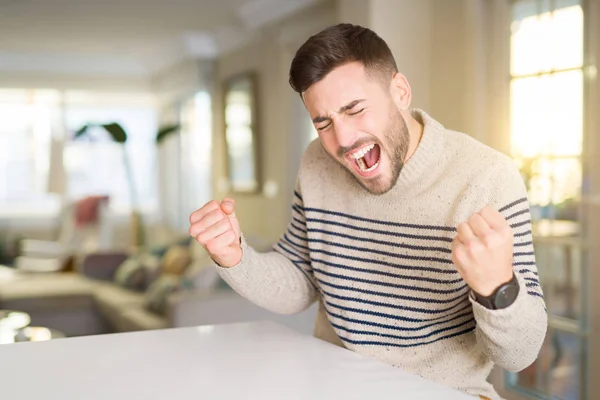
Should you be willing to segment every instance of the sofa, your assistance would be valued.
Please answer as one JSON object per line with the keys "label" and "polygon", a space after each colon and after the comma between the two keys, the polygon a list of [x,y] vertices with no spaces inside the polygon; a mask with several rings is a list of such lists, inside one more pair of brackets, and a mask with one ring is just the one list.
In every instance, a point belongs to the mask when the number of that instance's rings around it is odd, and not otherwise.
{"label": "sofa", "polygon": [[15,272],[9,277],[0,278],[0,308],[27,312],[31,317],[31,326],[43,326],[59,330],[69,337],[76,336],[230,323],[263,320],[270,320],[278,322],[302,333],[312,334],[318,304],[296,315],[279,315],[258,307],[237,294],[222,281],[209,263],[199,268],[200,272],[183,287],[166,293],[161,313],[151,308],[147,292],[134,290],[116,282],[115,276],[130,256],[124,253],[90,253],[78,261],[75,271],[67,272],[27,273]]}

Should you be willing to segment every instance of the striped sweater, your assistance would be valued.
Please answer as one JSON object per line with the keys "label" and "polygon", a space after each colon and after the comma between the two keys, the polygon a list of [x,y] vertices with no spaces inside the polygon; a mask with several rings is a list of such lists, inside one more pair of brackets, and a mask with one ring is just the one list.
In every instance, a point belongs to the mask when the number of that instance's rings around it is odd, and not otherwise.
{"label": "striped sweater", "polygon": [[[529,208],[523,181],[511,160],[466,135],[446,129],[421,110],[412,110],[413,115],[424,125],[424,132],[416,151],[404,167],[395,186],[384,195],[371,195],[322,149],[318,140],[312,143],[303,156],[294,198],[292,219],[287,230],[270,253],[258,253],[242,239],[243,257],[241,263],[231,268],[217,268],[221,276],[242,296],[271,311],[290,314],[302,311],[318,300],[319,308],[315,329],[315,336],[469,394],[498,400],[498,394],[486,380],[494,364],[511,371],[521,370],[533,362],[545,337],[547,321],[546,309],[535,263]],[[514,267],[521,289],[515,302],[504,310],[488,310],[474,301],[469,288],[451,261],[451,245],[458,225],[487,204],[501,211],[514,230]]]}

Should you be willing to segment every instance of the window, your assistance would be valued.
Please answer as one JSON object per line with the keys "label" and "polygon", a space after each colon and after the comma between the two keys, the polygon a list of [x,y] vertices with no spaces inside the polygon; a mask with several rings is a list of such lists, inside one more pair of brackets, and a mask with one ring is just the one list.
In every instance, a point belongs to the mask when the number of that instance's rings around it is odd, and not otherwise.
{"label": "window", "polygon": [[507,385],[531,398],[575,400],[587,398],[585,393],[587,370],[586,358],[587,336],[584,325],[588,289],[584,265],[586,256],[579,230],[582,175],[584,63],[584,12],[578,0],[518,0],[512,2],[510,100],[511,120],[511,149],[525,179],[531,204],[537,265],[548,308],[549,324],[547,336],[538,358],[531,366],[516,374],[507,374]]}
{"label": "window", "polygon": [[[117,94],[91,92],[26,89],[0,89],[0,200],[2,213],[29,215],[37,214],[54,215],[59,211],[60,197],[50,192],[61,192],[55,182],[65,175],[65,197],[70,200],[93,194],[105,194],[111,196],[111,204],[117,212],[128,213],[131,207],[129,189],[123,165],[123,147],[111,142],[107,135],[99,130],[94,133],[95,141],[70,141],[71,134],[65,135],[65,131],[72,133],[87,123],[119,122],[129,134],[126,150],[131,161],[136,191],[143,212],[157,212],[157,187],[154,173],[156,154],[155,136],[157,127],[153,96],[127,93]],[[64,175],[51,169],[50,156],[55,151],[63,156]],[[53,149],[54,139],[66,139],[64,148]]]}
{"label": "window", "polygon": [[27,209],[36,210],[57,209],[56,199],[48,193],[48,175],[52,134],[59,126],[60,118],[59,108],[60,100],[60,92],[51,90],[29,90],[5,89],[0,91],[0,158],[0,201],[3,205],[3,213],[20,213]]}
{"label": "window", "polygon": [[572,220],[577,218],[577,204],[579,200],[582,180],[581,156],[582,146],[583,96],[583,11],[577,0],[523,0],[514,2],[511,43],[511,135],[512,153],[521,168],[527,184],[536,219]]}
{"label": "window", "polygon": [[91,133],[93,140],[70,141],[65,144],[64,163],[68,183],[67,196],[74,199],[89,195],[109,195],[114,209],[118,212],[128,213],[131,206],[131,196],[125,168],[124,151],[131,165],[133,186],[140,211],[147,213],[156,212],[158,208],[157,193],[157,181],[154,173],[156,154],[155,136],[157,131],[156,111],[154,105],[154,100],[151,96],[126,93],[120,94],[76,92],[72,91],[65,93],[65,122],[69,132],[74,132],[87,123],[101,123],[118,122],[129,135],[125,146],[113,142],[102,129],[94,129]]}

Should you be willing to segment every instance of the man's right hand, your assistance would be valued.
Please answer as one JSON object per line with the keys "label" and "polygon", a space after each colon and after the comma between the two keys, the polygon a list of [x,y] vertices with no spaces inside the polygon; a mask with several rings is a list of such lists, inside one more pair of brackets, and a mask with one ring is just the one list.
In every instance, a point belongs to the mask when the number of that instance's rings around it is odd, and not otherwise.
{"label": "man's right hand", "polygon": [[239,223],[235,214],[235,205],[233,200],[229,198],[225,198],[221,203],[215,200],[209,202],[199,209],[191,214],[190,219],[190,235],[196,239],[206,250],[214,261],[222,267],[232,267],[238,264],[242,258],[242,252],[240,240],[240,228]]}

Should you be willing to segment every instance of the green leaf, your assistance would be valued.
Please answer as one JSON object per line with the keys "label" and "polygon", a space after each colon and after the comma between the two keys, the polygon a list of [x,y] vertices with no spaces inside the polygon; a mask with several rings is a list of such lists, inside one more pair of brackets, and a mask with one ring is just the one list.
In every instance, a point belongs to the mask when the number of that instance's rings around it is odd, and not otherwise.
{"label": "green leaf", "polygon": [[83,126],[78,130],[77,130],[74,136],[75,139],[79,138],[83,136],[87,133],[89,127],[87,124]]}
{"label": "green leaf", "polygon": [[103,124],[102,126],[111,136],[114,141],[118,143],[125,143],[127,140],[127,135],[124,129],[117,123],[110,123],[108,124]]}
{"label": "green leaf", "polygon": [[159,129],[159,130],[156,136],[156,143],[161,143],[164,139],[180,129],[180,125],[168,125]]}

